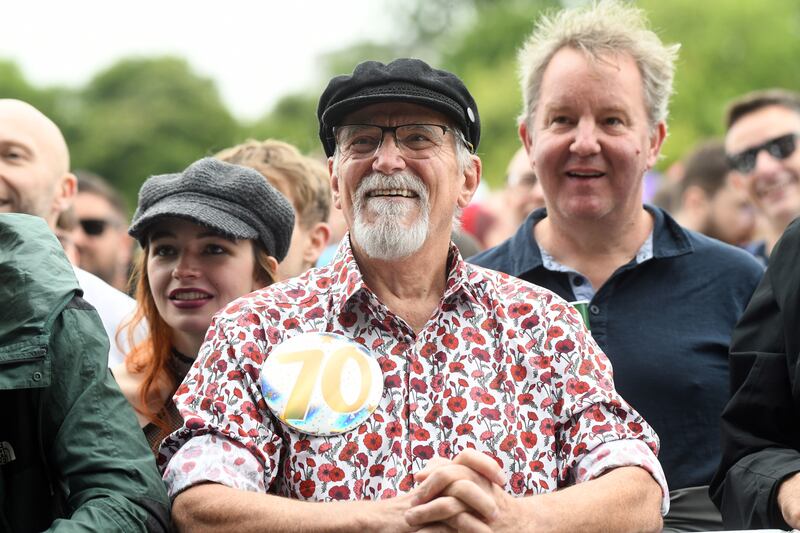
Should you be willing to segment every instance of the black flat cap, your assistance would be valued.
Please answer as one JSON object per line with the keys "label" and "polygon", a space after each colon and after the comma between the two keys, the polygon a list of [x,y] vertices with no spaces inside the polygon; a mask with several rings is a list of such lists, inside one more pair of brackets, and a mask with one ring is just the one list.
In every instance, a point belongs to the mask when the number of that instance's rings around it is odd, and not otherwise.
{"label": "black flat cap", "polygon": [[462,81],[452,73],[442,70],[434,69],[419,59],[400,58],[386,64],[375,61],[366,61],[357,65],[352,74],[339,76],[332,79],[320,98],[317,111],[320,138],[327,155],[332,156],[335,150],[335,140],[332,127],[339,125],[343,117],[349,113],[370,104],[391,101],[415,103],[431,108],[448,116],[461,131],[468,142],[477,150],[480,137],[480,122],[476,103]]}
{"label": "black flat cap", "polygon": [[194,163],[180,173],[156,175],[149,177],[140,189],[138,205],[128,233],[145,246],[151,225],[167,217],[182,218],[237,239],[251,239],[261,241],[269,254],[279,262],[285,258],[290,244],[294,223],[294,211],[288,200],[279,192],[256,170],[210,158],[204,158]]}

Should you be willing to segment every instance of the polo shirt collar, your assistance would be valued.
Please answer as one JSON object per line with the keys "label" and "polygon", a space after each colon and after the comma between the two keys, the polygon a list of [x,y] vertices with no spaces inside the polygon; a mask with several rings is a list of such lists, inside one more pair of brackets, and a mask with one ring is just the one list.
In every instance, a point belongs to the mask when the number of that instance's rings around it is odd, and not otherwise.
{"label": "polo shirt collar", "polygon": [[[533,227],[547,216],[546,208],[542,207],[533,211],[525,220],[508,242],[511,252],[511,275],[519,277],[530,271],[543,266],[542,255],[540,249],[533,236]],[[693,246],[685,229],[678,225],[672,217],[660,208],[646,204],[643,206],[654,218],[653,240],[653,258],[662,258],[675,257],[693,252]]]}

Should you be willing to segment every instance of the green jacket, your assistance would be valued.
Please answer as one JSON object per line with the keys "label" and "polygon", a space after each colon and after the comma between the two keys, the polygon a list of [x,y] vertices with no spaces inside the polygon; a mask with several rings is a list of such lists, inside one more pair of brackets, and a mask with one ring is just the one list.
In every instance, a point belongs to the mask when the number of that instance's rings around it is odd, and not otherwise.
{"label": "green jacket", "polygon": [[169,528],[169,502],[153,458],[132,411],[107,368],[108,341],[96,311],[81,298],[82,293],[60,245],[42,219],[20,214],[0,214],[0,407],[0,531],[39,531],[43,530],[108,532],[161,531]]}

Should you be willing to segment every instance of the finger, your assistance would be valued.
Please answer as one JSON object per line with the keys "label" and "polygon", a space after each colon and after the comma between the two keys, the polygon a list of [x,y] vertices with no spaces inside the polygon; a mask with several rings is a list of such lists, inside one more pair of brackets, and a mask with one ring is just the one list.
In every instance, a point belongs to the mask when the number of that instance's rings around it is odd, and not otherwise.
{"label": "finger", "polygon": [[459,514],[452,518],[446,521],[447,525],[459,533],[491,533],[492,529],[484,522],[477,517],[467,512]]}
{"label": "finger", "polygon": [[497,503],[492,494],[483,489],[472,481],[464,480],[457,480],[445,489],[444,495],[456,498],[470,509],[488,520],[494,519],[498,511]]}
{"label": "finger", "polygon": [[423,482],[433,471],[437,469],[452,463],[452,461],[448,459],[438,456],[431,459],[426,463],[425,467],[415,474],[414,475],[414,479],[419,483]]}
{"label": "finger", "polygon": [[473,449],[468,448],[460,452],[452,462],[466,466],[474,470],[493,482],[503,487],[506,482],[506,477],[505,473],[495,460],[483,453]]}
{"label": "finger", "polygon": [[436,498],[430,502],[410,508],[404,513],[404,517],[407,523],[412,526],[416,526],[423,525],[427,523],[440,522],[454,517],[460,513],[469,510],[467,506],[455,497],[449,496]]}
{"label": "finger", "polygon": [[417,505],[430,501],[436,497],[452,483],[461,479],[472,479],[479,483],[481,476],[467,466],[451,464],[440,467],[432,471],[422,484],[418,486],[419,491],[415,503]]}
{"label": "finger", "polygon": [[426,525],[421,528],[414,531],[418,533],[454,533],[458,531],[450,527],[449,525],[441,523],[436,524],[432,524]]}

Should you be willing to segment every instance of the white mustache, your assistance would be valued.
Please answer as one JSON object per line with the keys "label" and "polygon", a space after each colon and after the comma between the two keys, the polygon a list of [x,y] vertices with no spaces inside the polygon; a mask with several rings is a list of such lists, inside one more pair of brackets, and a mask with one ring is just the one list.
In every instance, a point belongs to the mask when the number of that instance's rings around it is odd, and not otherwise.
{"label": "white mustache", "polygon": [[353,198],[356,210],[363,206],[363,203],[371,191],[391,189],[405,189],[417,194],[424,205],[428,202],[428,191],[421,179],[410,172],[403,172],[390,175],[386,175],[379,172],[374,172],[362,179],[354,193]]}

